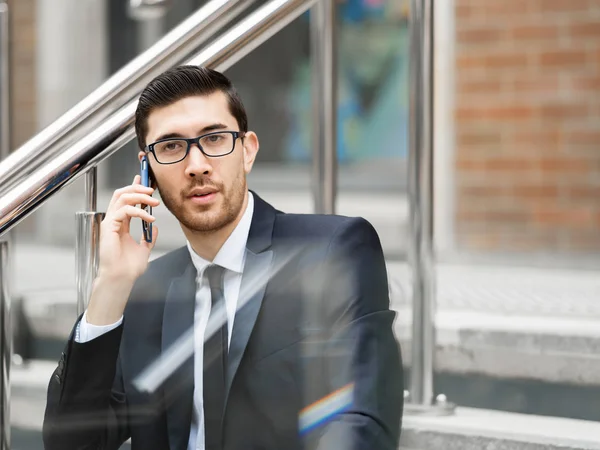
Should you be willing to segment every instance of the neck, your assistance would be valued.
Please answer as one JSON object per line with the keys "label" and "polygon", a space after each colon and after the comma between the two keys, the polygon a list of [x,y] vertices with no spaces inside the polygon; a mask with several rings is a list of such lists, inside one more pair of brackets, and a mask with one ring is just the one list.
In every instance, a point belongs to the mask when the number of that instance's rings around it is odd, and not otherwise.
{"label": "neck", "polygon": [[193,250],[201,257],[208,261],[212,262],[223,245],[227,240],[233,231],[238,225],[246,210],[248,202],[248,193],[246,192],[242,206],[235,220],[218,229],[207,231],[194,231],[182,226],[183,231]]}

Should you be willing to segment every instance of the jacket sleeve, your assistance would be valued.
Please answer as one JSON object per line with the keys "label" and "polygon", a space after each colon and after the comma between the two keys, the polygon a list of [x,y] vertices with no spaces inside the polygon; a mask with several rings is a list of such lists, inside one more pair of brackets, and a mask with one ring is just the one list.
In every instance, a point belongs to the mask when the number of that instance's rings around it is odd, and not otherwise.
{"label": "jacket sleeve", "polygon": [[400,348],[393,333],[394,311],[390,310],[389,291],[385,261],[379,238],[373,227],[364,219],[352,218],[340,225],[330,242],[325,261],[325,269],[321,271],[323,296],[321,300],[322,314],[327,323],[328,331],[322,351],[324,371],[329,391],[340,394],[336,404],[335,398],[329,398],[331,405],[329,410],[338,411],[320,429],[318,443],[318,449],[371,450],[396,450],[399,444],[403,404],[404,381]]}
{"label": "jacket sleeve", "polygon": [[126,403],[119,359],[119,349],[123,327],[122,325],[90,341],[83,343],[76,342],[72,333],[55,371],[49,383],[46,409],[43,426],[43,442],[46,450],[92,449],[97,450],[117,450],[129,437]]}

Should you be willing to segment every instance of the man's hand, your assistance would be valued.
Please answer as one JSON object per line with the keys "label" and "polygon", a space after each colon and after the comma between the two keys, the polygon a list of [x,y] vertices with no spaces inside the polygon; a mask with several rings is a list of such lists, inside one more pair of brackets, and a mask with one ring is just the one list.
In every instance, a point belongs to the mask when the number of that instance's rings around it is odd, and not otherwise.
{"label": "man's hand", "polygon": [[101,223],[99,249],[99,267],[87,313],[87,321],[94,325],[106,325],[116,322],[122,315],[131,290],[137,278],[143,274],[147,267],[151,251],[155,244],[158,234],[158,229],[153,225],[153,239],[151,243],[146,242],[142,235],[140,242],[135,242],[130,233],[130,226],[131,218],[136,217],[149,222],[154,222],[155,218],[136,205],[145,204],[155,207],[159,205],[160,201],[150,196],[154,190],[149,187],[145,187],[140,184],[140,177],[136,175],[132,185],[116,190],[110,202],[104,219]]}

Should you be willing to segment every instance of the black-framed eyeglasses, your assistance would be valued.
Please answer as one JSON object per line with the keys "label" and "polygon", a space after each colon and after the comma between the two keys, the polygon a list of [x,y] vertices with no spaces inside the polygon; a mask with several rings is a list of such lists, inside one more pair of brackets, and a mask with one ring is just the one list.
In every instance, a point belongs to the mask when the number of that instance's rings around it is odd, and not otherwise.
{"label": "black-framed eyeglasses", "polygon": [[244,137],[245,132],[231,131],[218,131],[205,134],[201,136],[193,138],[165,138],[148,145],[145,150],[152,153],[159,164],[172,164],[177,163],[186,158],[191,148],[192,144],[196,144],[204,155],[208,157],[220,157],[232,153],[235,147],[236,139]]}

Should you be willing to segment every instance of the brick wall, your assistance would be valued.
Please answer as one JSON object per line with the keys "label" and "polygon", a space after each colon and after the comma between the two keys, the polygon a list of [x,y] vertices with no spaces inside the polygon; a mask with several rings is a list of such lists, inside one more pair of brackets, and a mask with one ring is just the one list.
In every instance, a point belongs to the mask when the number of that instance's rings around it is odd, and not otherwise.
{"label": "brick wall", "polygon": [[12,131],[11,141],[11,149],[15,149],[29,138],[34,135],[37,129],[36,90],[36,69],[35,65],[36,53],[35,8],[36,0],[8,0],[10,14],[11,42],[11,124]]}
{"label": "brick wall", "polygon": [[456,0],[456,164],[457,196],[456,221],[457,243],[461,248],[471,250],[562,252],[600,250],[600,0]]}

